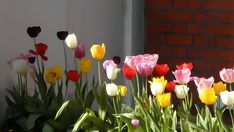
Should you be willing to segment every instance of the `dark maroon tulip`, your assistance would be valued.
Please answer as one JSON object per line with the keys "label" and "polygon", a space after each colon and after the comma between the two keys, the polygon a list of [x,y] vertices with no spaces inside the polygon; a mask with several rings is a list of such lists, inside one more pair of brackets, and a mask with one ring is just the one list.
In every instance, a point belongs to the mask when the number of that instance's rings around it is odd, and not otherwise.
{"label": "dark maroon tulip", "polygon": [[28,35],[32,38],[36,38],[41,31],[41,27],[39,26],[34,26],[32,27],[28,27],[27,30]]}
{"label": "dark maroon tulip", "polygon": [[114,61],[114,63],[118,65],[119,63],[120,65],[121,59],[119,56],[114,56],[112,60]]}
{"label": "dark maroon tulip", "polygon": [[57,32],[57,37],[61,40],[65,40],[68,35],[68,32],[66,31],[61,31]]}

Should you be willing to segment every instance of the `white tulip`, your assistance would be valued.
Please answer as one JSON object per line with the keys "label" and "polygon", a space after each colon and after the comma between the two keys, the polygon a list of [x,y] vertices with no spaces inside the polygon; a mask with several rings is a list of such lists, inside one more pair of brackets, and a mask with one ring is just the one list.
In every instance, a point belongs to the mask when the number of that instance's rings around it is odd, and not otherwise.
{"label": "white tulip", "polygon": [[110,80],[115,80],[117,77],[117,75],[120,70],[120,69],[116,67],[118,66],[110,66],[112,65],[108,66],[107,65],[106,70],[107,78]]}
{"label": "white tulip", "polygon": [[184,99],[188,93],[189,89],[186,85],[176,85],[174,90],[178,99]]}
{"label": "white tulip", "polygon": [[12,62],[12,69],[18,73],[25,74],[27,73],[28,69],[28,64],[26,60],[22,59],[19,59]]}
{"label": "white tulip", "polygon": [[113,83],[108,83],[110,84],[106,84],[106,91],[109,96],[116,96],[118,93],[118,86],[117,85]]}
{"label": "white tulip", "polygon": [[151,86],[150,84],[151,93],[156,96],[158,94],[162,94],[164,90],[163,84],[160,82],[152,82]]}
{"label": "white tulip", "polygon": [[233,105],[234,103],[234,91],[228,92],[230,91],[222,91],[224,92],[220,92],[220,96],[223,103],[223,104],[228,105]]}
{"label": "white tulip", "polygon": [[77,45],[77,38],[75,34],[73,33],[74,34],[70,34],[66,37],[65,41],[68,47],[71,48],[75,48]]}

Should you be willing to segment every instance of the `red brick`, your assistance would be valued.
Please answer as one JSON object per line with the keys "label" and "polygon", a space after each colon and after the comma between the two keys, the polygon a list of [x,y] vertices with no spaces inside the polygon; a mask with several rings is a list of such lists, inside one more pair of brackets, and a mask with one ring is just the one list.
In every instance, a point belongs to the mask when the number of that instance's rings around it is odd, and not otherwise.
{"label": "red brick", "polygon": [[217,22],[218,16],[218,14],[216,13],[208,13],[207,17],[207,21],[210,22]]}
{"label": "red brick", "polygon": [[174,24],[174,32],[178,32],[181,33],[186,31],[186,25],[184,24]]}
{"label": "red brick", "polygon": [[203,52],[202,50],[202,55],[204,59],[218,61],[218,60],[227,61],[233,61],[234,52],[232,51],[215,50],[204,50]]}
{"label": "red brick", "polygon": [[173,0],[146,0],[146,6],[152,8],[171,8],[173,5]]}
{"label": "red brick", "polygon": [[192,36],[188,36],[176,35],[167,35],[167,43],[171,44],[182,45],[188,45],[192,44]]}
{"label": "red brick", "polygon": [[192,13],[190,12],[167,12],[166,17],[167,20],[176,21],[191,21],[192,19]]}
{"label": "red brick", "polygon": [[150,22],[152,23],[148,23],[146,29],[147,27],[147,32],[169,32],[173,31],[173,25],[172,24],[164,23],[154,23]]}
{"label": "red brick", "polygon": [[174,51],[174,55],[177,57],[185,57],[186,53],[186,49],[184,48],[175,48]]}
{"label": "red brick", "polygon": [[186,0],[175,0],[175,7],[178,8],[186,8],[187,7],[186,3],[187,5]]}
{"label": "red brick", "polygon": [[233,68],[234,67],[234,63],[232,62],[208,62],[207,67],[208,69],[212,70],[216,70],[217,72],[218,74],[219,72],[219,71],[223,69],[224,68]]}
{"label": "red brick", "polygon": [[146,47],[146,52],[149,53],[155,53],[160,55],[158,56],[169,57],[171,56],[171,54],[168,54],[173,52],[173,47],[163,47],[159,45],[147,44]]}
{"label": "red brick", "polygon": [[212,10],[213,9],[228,10],[234,10],[234,0],[208,0],[204,1],[204,9]]}
{"label": "red brick", "polygon": [[199,54],[200,55],[198,50],[196,49],[191,49],[187,50],[187,52],[186,57],[197,58],[198,58]]}
{"label": "red brick", "polygon": [[146,15],[145,13],[146,18],[150,20],[154,19],[159,20],[157,19],[161,20],[165,20],[166,18],[166,14],[164,12],[160,12],[151,10],[146,11]]}
{"label": "red brick", "polygon": [[214,37],[208,37],[207,40],[207,45],[211,46],[215,46],[216,44],[216,38]]}
{"label": "red brick", "polygon": [[195,36],[194,38],[194,42],[196,46],[205,46],[206,44],[206,38],[202,36]]}
{"label": "red brick", "polygon": [[195,12],[194,18],[195,22],[205,22],[206,20],[206,13],[204,12]]}
{"label": "red brick", "polygon": [[194,70],[207,70],[207,65],[206,61],[202,60],[194,60],[193,63]]}
{"label": "red brick", "polygon": [[216,45],[221,48],[234,48],[234,38],[216,38]]}
{"label": "red brick", "polygon": [[147,39],[147,43],[154,43],[158,44],[165,43],[165,37],[166,39],[165,35],[152,34],[148,34],[146,38]]}
{"label": "red brick", "polygon": [[208,26],[204,27],[204,33],[208,34],[223,35],[234,35],[234,25],[229,26],[225,26],[220,25],[216,26]]}
{"label": "red brick", "polygon": [[234,16],[233,18],[234,14],[233,12],[229,12],[227,13],[221,13],[217,15],[217,21],[223,23],[234,23]]}
{"label": "red brick", "polygon": [[200,8],[202,3],[201,2],[200,0],[189,0],[189,8],[196,9]]}
{"label": "red brick", "polygon": [[188,28],[188,32],[191,33],[199,33],[200,31],[200,26],[198,25],[189,25]]}

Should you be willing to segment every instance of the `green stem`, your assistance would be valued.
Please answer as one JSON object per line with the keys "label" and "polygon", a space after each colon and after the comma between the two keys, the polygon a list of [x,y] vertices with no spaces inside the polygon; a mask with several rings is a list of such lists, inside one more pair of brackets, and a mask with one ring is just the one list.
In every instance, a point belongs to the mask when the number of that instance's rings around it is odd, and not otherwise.
{"label": "green stem", "polygon": [[[118,107],[117,105],[118,105],[118,99],[117,100],[115,100],[115,97],[113,97],[113,107],[114,107],[115,114],[118,114],[118,110],[117,107]],[[121,122],[120,121],[119,118],[117,118],[117,124],[118,124],[118,132],[121,132]],[[118,98],[118,96],[117,97]],[[116,101],[117,101],[117,102]]]}
{"label": "green stem", "polygon": [[231,119],[232,123],[232,129],[234,129],[234,124],[233,115],[230,108],[228,108]]}
{"label": "green stem", "polygon": [[[41,73],[41,69],[40,68],[38,55],[36,55],[36,59],[39,72],[40,73]],[[36,50],[36,39],[34,37],[34,44]]]}
{"label": "green stem", "polygon": [[133,86],[132,81],[130,81],[130,85],[132,89],[132,94],[135,95],[136,93],[135,92],[135,88]]}
{"label": "green stem", "polygon": [[77,71],[78,73],[78,67],[76,59],[74,52],[75,49],[73,49],[73,54],[74,64],[75,68]]}
{"label": "green stem", "polygon": [[63,45],[64,55],[65,59],[64,57],[65,61],[65,74],[67,74],[67,55],[65,46],[65,42],[63,40]]}
{"label": "green stem", "polygon": [[27,97],[28,93],[27,86],[27,74],[24,75],[25,83],[25,94],[26,92],[25,96]]}
{"label": "green stem", "polygon": [[137,89],[138,94],[138,97],[140,97],[140,91],[139,82],[138,73],[136,73],[137,86],[138,91]]}
{"label": "green stem", "polygon": [[101,73],[100,69],[101,71],[100,61],[98,61],[98,76],[99,82],[99,86],[101,86]]}
{"label": "green stem", "polygon": [[148,84],[147,86],[148,82],[148,78],[146,76],[145,80],[145,84],[146,94],[148,97]]}

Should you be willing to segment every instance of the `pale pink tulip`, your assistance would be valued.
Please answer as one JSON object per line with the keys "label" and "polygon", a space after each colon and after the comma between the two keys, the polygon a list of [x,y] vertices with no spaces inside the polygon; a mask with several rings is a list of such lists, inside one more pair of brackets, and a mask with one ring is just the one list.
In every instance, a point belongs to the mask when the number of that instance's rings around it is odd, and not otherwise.
{"label": "pale pink tulip", "polygon": [[211,77],[207,79],[203,77],[201,78],[196,77],[195,76],[194,81],[198,89],[198,93],[200,93],[204,90],[208,88],[212,88],[212,85],[214,81],[214,79],[215,78]]}
{"label": "pale pink tulip", "polygon": [[176,82],[182,85],[186,84],[190,81],[191,77],[190,79],[191,71],[187,68],[180,70],[175,70],[175,72],[173,72],[174,75],[176,79],[175,82]]}
{"label": "pale pink tulip", "polygon": [[224,82],[229,83],[233,83],[234,81],[234,69],[227,69],[223,68],[220,72],[219,75],[220,73],[220,77]]}
{"label": "pale pink tulip", "polygon": [[106,72],[106,68],[109,66],[117,66],[114,62],[113,60],[105,60],[103,63],[103,67]]}
{"label": "pale pink tulip", "polygon": [[136,68],[139,74],[144,77],[148,77],[148,76],[152,75],[154,68],[156,64],[154,62],[150,61],[144,61],[136,65]]}
{"label": "pale pink tulip", "polygon": [[136,69],[135,60],[136,56],[126,56],[125,59],[124,63],[126,64],[133,69]]}

